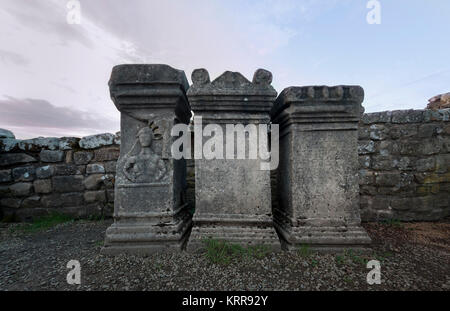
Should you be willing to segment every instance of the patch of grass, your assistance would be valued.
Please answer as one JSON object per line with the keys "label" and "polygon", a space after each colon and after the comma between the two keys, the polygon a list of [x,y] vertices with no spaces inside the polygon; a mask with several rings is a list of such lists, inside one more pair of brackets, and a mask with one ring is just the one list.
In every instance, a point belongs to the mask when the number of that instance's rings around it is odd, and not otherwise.
{"label": "patch of grass", "polygon": [[375,258],[381,262],[385,261],[388,258],[393,256],[393,254],[391,252],[387,251],[384,252],[375,254]]}
{"label": "patch of grass", "polygon": [[343,265],[345,260],[345,256],[343,255],[336,255],[335,259],[337,264],[339,265]]}
{"label": "patch of grass", "polygon": [[100,240],[96,242],[95,241],[95,245],[98,247],[100,247],[104,245],[104,240]]}
{"label": "patch of grass", "polygon": [[43,231],[62,223],[65,223],[74,221],[74,218],[70,216],[58,213],[53,213],[48,215],[37,218],[30,224],[22,224],[12,230],[19,231],[25,233],[33,233]]}
{"label": "patch of grass", "polygon": [[381,221],[381,223],[387,226],[397,227],[398,228],[403,227],[403,223],[400,220],[396,219],[387,219],[389,220],[385,220]]}
{"label": "patch of grass", "polygon": [[237,259],[241,259],[244,257],[251,257],[261,259],[265,257],[269,254],[270,250],[269,246],[261,245],[256,245],[252,246],[244,247],[238,244],[233,244],[225,241],[213,239],[212,238],[204,240],[205,246],[205,255],[207,259],[213,263],[217,264],[228,265],[232,260]]}
{"label": "patch of grass", "polygon": [[318,265],[318,261],[315,259],[311,259],[311,263],[312,267],[316,267]]}
{"label": "patch of grass", "polygon": [[89,215],[87,218],[88,221],[103,221],[105,220],[104,215]]}
{"label": "patch of grass", "polygon": [[345,256],[351,259],[352,261],[353,262],[357,264],[366,265],[368,261],[368,260],[352,252],[354,251],[350,249],[350,250],[344,252]]}
{"label": "patch of grass", "polygon": [[307,257],[311,255],[311,251],[309,245],[305,244],[302,244],[298,251],[298,254],[303,257]]}

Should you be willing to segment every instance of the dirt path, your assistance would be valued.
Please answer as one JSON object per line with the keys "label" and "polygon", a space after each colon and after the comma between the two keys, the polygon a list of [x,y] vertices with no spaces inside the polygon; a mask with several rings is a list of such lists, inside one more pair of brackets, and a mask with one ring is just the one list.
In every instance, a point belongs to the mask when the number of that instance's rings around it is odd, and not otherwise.
{"label": "dirt path", "polygon": [[[329,254],[312,254],[304,250],[297,253],[284,253],[270,254],[261,259],[251,257],[237,258],[227,265],[213,264],[202,254],[159,254],[144,258],[132,256],[107,257],[99,254],[105,231],[111,221],[78,221],[59,225],[46,231],[34,233],[24,233],[16,229],[18,225],[0,224],[0,290],[446,290],[450,290],[450,222],[428,223],[386,224],[370,223],[364,225],[373,240],[373,253],[366,255],[349,253],[345,255]],[[366,278],[369,269],[365,265],[369,259],[377,259],[381,261],[382,285],[367,285]],[[75,259],[81,263],[81,285],[68,285],[66,281],[67,261]]]}

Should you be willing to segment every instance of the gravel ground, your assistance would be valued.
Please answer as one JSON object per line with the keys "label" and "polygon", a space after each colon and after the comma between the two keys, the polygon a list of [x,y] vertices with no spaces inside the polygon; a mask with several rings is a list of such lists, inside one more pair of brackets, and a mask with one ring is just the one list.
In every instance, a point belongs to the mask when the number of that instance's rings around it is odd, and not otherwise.
{"label": "gravel ground", "polygon": [[[106,228],[111,224],[111,220],[101,221],[79,221],[62,224],[47,230],[35,233],[25,233],[18,229],[18,224],[0,224],[0,290],[445,290],[450,291],[450,220],[434,223],[418,223],[392,224],[370,223],[364,225],[373,240],[373,251],[368,254],[318,254],[305,252],[269,254],[261,259],[250,257],[236,259],[227,265],[211,263],[203,254],[180,253],[176,254],[158,254],[144,258],[132,256],[109,257],[99,254]],[[367,285],[366,278],[369,269],[365,265],[368,259],[377,259],[381,261],[381,285]],[[67,264],[72,258],[81,262],[81,285],[70,285],[66,284]]]}

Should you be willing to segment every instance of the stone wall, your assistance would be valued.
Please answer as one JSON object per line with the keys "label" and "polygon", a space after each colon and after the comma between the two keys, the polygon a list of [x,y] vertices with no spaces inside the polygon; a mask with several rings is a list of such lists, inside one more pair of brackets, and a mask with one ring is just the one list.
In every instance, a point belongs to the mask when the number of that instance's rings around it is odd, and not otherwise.
{"label": "stone wall", "polygon": [[[361,214],[363,220],[380,220],[389,219],[412,220],[435,220],[450,215],[450,109],[436,110],[408,110],[365,114],[360,122],[359,139]],[[16,140],[13,136],[0,138],[0,212],[5,219],[25,221],[53,210],[79,217],[96,216],[111,216],[113,211],[114,193],[115,165],[119,154],[120,134],[102,134],[80,138],[38,138],[27,140]],[[188,200],[194,207],[195,193],[194,162],[188,160]],[[276,178],[272,179],[272,188],[276,187]],[[274,206],[277,199],[273,196]]]}
{"label": "stone wall", "polygon": [[435,220],[450,215],[450,109],[433,111],[429,110],[413,110],[391,111],[365,114],[360,122],[359,137],[360,183],[360,199],[361,217],[365,220],[397,219],[402,220]]}
{"label": "stone wall", "polygon": [[56,211],[76,217],[100,216],[111,216],[113,211],[115,170],[120,148],[120,137],[112,134],[102,134],[81,138],[38,138],[27,140],[17,140],[12,137],[6,138],[0,138],[0,198],[1,216],[8,220],[26,221],[38,216],[46,214],[50,211]]}

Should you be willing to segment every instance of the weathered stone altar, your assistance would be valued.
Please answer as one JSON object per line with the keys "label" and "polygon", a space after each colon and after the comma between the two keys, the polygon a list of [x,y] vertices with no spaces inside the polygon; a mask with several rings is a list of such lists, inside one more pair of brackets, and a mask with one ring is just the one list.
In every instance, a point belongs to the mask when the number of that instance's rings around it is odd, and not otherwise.
{"label": "weathered stone altar", "polygon": [[[261,169],[261,161],[260,157],[249,159],[249,143],[255,142],[248,132],[246,137],[237,143],[245,143],[246,158],[238,157],[236,149],[226,157],[226,152],[230,146],[224,139],[215,148],[223,155],[222,159],[207,159],[203,158],[195,160],[196,202],[196,208],[193,220],[194,224],[188,246],[188,250],[194,250],[204,245],[203,240],[209,238],[213,238],[243,245],[259,245],[263,244],[274,249],[280,249],[279,240],[274,229],[271,211],[270,171]],[[192,74],[192,85],[187,93],[191,105],[195,114],[194,121],[194,127],[199,126],[204,130],[210,125],[216,125],[215,136],[219,131],[223,134],[227,133],[226,126],[232,124],[251,125],[268,124],[270,120],[269,113],[277,94],[271,85],[272,77],[271,73],[262,69],[256,70],[252,83],[239,73],[226,71],[211,83],[208,72],[204,69],[197,69]],[[203,135],[195,137],[196,143],[201,141],[203,147],[210,138]],[[259,138],[267,138],[267,131],[258,131]],[[233,160],[228,156],[232,154]]]}
{"label": "weathered stone altar", "polygon": [[318,86],[310,87],[291,87],[284,89],[277,99],[271,112],[272,122],[280,124],[280,163],[278,172],[279,208],[274,210],[274,223],[282,241],[283,249],[292,250],[303,244],[309,245],[312,249],[323,250],[338,250],[344,248],[363,249],[371,240],[360,224],[358,172],[359,168],[358,155],[358,127],[364,94],[363,88],[356,86],[338,86],[334,87]]}
{"label": "weathered stone altar", "polygon": [[105,244],[101,252],[109,254],[124,252],[144,254],[162,250],[180,250],[184,248],[191,226],[191,215],[188,210],[184,195],[186,188],[186,166],[185,159],[174,160],[171,155],[172,138],[170,134],[173,125],[180,123],[188,124],[191,116],[190,107],[185,94],[189,86],[184,72],[165,65],[121,65],[113,68],[109,84],[112,100],[121,114],[121,141],[120,156],[117,162],[115,186],[114,224],[107,229]]}

